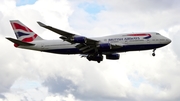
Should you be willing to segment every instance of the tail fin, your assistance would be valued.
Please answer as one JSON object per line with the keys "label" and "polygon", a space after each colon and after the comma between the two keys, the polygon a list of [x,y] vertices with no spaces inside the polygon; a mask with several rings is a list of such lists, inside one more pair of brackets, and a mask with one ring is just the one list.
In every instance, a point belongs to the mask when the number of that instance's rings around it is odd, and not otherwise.
{"label": "tail fin", "polygon": [[18,40],[25,42],[32,42],[36,40],[44,40],[42,38],[35,33],[29,28],[22,23],[18,20],[11,20],[10,22],[13,29]]}

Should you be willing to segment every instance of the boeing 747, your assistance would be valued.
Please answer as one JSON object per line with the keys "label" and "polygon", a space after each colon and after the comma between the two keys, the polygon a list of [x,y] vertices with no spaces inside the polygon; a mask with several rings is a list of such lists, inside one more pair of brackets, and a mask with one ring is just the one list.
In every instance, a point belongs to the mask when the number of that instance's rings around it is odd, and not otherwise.
{"label": "boeing 747", "polygon": [[103,55],[105,55],[106,59],[114,60],[118,60],[121,56],[117,53],[132,51],[150,50],[152,49],[153,51],[152,56],[155,56],[155,51],[156,49],[164,46],[170,43],[171,41],[170,39],[156,32],[149,32],[133,33],[129,33],[113,35],[96,38],[87,38],[87,37],[68,32],[58,29],[48,25],[46,25],[40,22],[36,22],[42,27],[45,28],[54,32],[60,35],[59,40],[45,40],[43,39],[35,33],[29,28],[19,21],[17,20],[11,20],[10,22],[13,29],[17,38],[17,39],[6,37],[9,41],[13,42],[15,47],[20,48],[39,51],[52,53],[61,54],[81,54],[83,58],[84,57],[85,57],[90,61],[96,61],[99,63],[104,60],[103,59]]}

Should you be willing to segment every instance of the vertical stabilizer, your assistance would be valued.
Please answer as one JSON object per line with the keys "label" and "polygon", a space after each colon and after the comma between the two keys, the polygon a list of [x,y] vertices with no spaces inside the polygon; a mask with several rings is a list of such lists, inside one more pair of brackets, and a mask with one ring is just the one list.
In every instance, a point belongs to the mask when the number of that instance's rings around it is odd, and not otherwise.
{"label": "vertical stabilizer", "polygon": [[35,33],[29,28],[19,21],[17,20],[10,20],[11,25],[13,29],[18,40],[25,42],[32,42],[38,40],[44,40],[42,38]]}

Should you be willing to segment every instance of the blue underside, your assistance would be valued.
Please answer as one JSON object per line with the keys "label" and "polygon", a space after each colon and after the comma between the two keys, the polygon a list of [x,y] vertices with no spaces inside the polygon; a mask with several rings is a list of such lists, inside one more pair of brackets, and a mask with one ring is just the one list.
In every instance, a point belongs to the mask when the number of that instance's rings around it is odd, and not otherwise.
{"label": "blue underside", "polygon": [[[113,52],[111,53],[115,52],[113,53],[120,52],[133,51],[146,50],[158,48],[165,46],[167,44],[150,44],[146,45],[130,45],[124,46],[121,48],[114,49],[108,50],[101,50],[101,52]],[[74,48],[71,48],[67,49],[58,49],[48,50],[44,50],[42,51],[47,52],[59,54],[84,54],[80,51],[78,50],[80,49]],[[94,52],[92,51],[90,52],[89,53],[89,54]]]}

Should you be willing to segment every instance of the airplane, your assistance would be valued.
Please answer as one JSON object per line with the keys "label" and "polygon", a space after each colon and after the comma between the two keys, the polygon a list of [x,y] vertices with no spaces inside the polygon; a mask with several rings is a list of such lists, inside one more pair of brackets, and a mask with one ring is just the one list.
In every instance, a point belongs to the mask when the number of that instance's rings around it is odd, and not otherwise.
{"label": "airplane", "polygon": [[117,53],[123,52],[134,51],[149,50],[153,50],[152,56],[155,56],[155,50],[168,44],[172,42],[171,41],[170,39],[164,36],[163,36],[156,32],[151,32],[131,33],[126,33],[122,34],[112,35],[96,38],[87,38],[87,37],[75,34],[61,30],[48,25],[46,25],[41,22],[37,22],[40,26],[56,33],[60,35],[60,39],[56,40],[45,40],[43,39],[35,33],[29,28],[18,20],[10,20],[11,25],[14,31],[17,38],[17,39],[6,37],[9,41],[13,42],[15,47],[20,48],[39,51],[52,53],[59,54],[68,54],[66,55],[75,54],[79,54],[83,56],[81,57],[85,57],[90,61],[96,61],[99,63],[104,60],[103,59],[103,55],[105,55],[106,59],[113,60],[118,60],[121,56]]}

